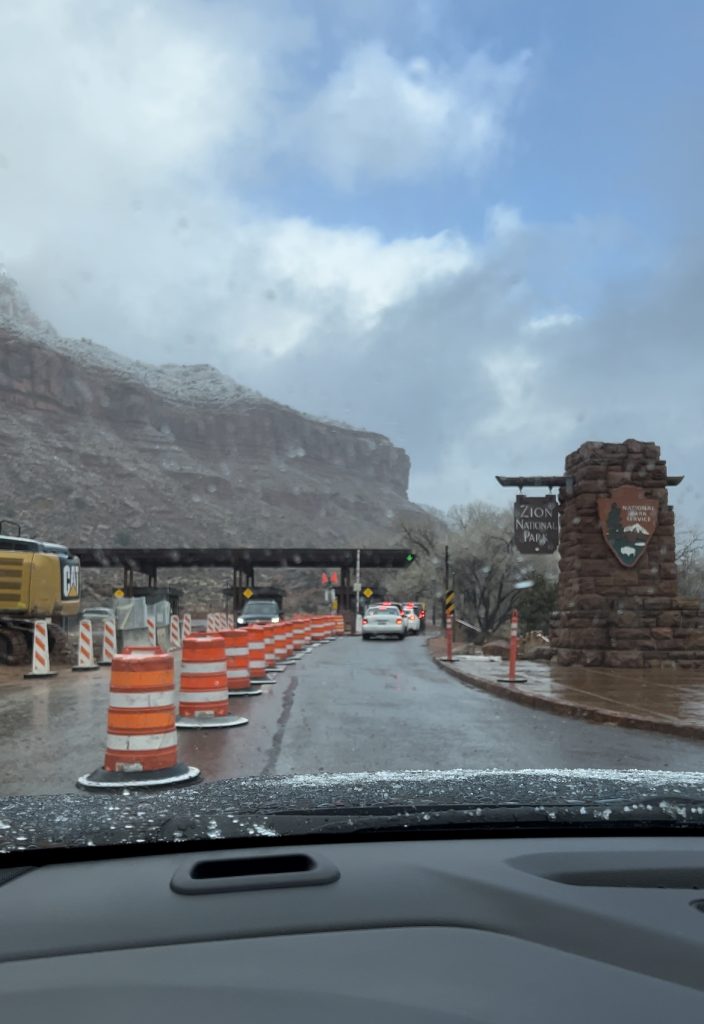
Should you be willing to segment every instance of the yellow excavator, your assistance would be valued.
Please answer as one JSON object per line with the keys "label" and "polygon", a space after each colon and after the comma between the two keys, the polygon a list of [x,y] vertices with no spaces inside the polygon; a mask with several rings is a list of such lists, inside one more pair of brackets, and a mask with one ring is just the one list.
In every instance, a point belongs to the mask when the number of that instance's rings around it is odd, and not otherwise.
{"label": "yellow excavator", "polygon": [[[65,546],[22,536],[19,524],[9,520],[0,520],[0,664],[21,664],[27,661],[31,653],[34,623],[38,619],[46,619],[48,624],[50,654],[60,659],[66,657],[70,650],[62,619],[79,614],[80,608],[80,562]],[[5,532],[7,527],[16,531],[11,533]]]}

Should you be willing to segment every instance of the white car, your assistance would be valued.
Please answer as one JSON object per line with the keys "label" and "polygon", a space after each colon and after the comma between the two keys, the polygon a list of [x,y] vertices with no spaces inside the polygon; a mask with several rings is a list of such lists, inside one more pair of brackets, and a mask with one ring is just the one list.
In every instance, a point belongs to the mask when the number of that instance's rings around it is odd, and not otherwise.
{"label": "white car", "polygon": [[387,604],[371,605],[363,616],[361,631],[363,640],[368,640],[376,636],[396,637],[399,641],[405,639],[407,629],[405,620],[400,608],[395,605]]}
{"label": "white car", "polygon": [[407,632],[419,635],[421,631],[421,621],[420,619],[412,607],[403,608],[403,616],[405,620]]}

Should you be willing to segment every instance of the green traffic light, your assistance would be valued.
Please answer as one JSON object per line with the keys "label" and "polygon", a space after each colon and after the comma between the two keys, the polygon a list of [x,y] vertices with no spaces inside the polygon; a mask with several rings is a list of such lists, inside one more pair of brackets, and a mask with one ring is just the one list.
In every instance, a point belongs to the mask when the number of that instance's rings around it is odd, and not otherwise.
{"label": "green traffic light", "polygon": [[411,562],[413,561],[415,557],[413,553],[409,552],[406,556],[406,561],[410,563]]}

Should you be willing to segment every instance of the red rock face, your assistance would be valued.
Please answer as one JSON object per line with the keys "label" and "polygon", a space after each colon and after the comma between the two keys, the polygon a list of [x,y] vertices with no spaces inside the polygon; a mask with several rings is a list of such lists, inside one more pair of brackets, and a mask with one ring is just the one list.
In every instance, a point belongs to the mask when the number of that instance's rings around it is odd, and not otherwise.
{"label": "red rock face", "polygon": [[[629,440],[621,444],[587,442],[566,458],[565,473],[574,480],[571,494],[565,486],[560,491],[561,532],[560,555],[559,609],[553,639],[558,663],[630,668],[704,665],[704,621],[697,600],[678,597],[675,557],[675,522],[673,508],[668,504],[667,467],[656,444]],[[637,564],[627,569],[619,563],[603,537],[598,511],[598,498],[625,484],[634,484],[658,502],[658,525]]]}
{"label": "red rock face", "polygon": [[67,544],[147,545],[192,544],[254,545],[387,543],[397,539],[398,515],[410,520],[424,514],[406,499],[410,462],[406,453],[381,436],[316,420],[240,387],[208,367],[173,367],[163,371],[119,358],[89,342],[67,343],[25,309],[13,308],[14,292],[0,291],[0,517],[19,518],[30,532]]}

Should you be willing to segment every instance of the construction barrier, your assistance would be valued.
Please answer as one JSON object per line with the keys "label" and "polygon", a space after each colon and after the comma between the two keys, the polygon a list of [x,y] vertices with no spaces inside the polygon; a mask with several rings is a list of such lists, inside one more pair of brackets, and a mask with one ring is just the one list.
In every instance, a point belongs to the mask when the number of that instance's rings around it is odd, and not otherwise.
{"label": "construction barrier", "polygon": [[335,631],[338,636],[345,636],[345,623],[343,615],[337,615],[334,617]]}
{"label": "construction barrier", "polygon": [[90,671],[95,670],[99,667],[94,657],[92,625],[91,621],[87,619],[81,619],[79,626],[79,637],[77,663],[72,669],[74,671]]}
{"label": "construction barrier", "polygon": [[228,727],[246,725],[249,719],[229,714],[227,668],[224,638],[217,634],[192,635],[184,641],[182,655],[179,706],[179,712],[176,721],[177,728],[197,728]]}
{"label": "construction barrier", "polygon": [[178,615],[172,615],[170,618],[170,643],[169,645],[171,649],[178,649],[181,647],[180,622]]}
{"label": "construction barrier", "polygon": [[230,697],[259,695],[263,692],[260,688],[252,686],[250,672],[250,661],[249,630],[244,628],[223,630],[221,634],[225,642],[228,688]]}
{"label": "construction barrier", "polygon": [[229,613],[227,615],[227,629],[235,629],[235,618],[233,614]]}
{"label": "construction barrier", "polygon": [[273,649],[273,638],[270,632],[271,627],[254,625],[247,628],[248,640],[250,678],[253,682],[262,683],[272,682],[267,673],[268,663],[267,648]]}
{"label": "construction barrier", "polygon": [[213,633],[217,631],[217,617],[216,613],[207,613],[206,631],[209,633]]}
{"label": "construction barrier", "polygon": [[106,751],[103,767],[78,779],[79,787],[90,789],[158,786],[191,781],[200,775],[199,769],[179,762],[175,721],[173,656],[153,648],[130,648],[113,657],[111,672]]}
{"label": "construction barrier", "polygon": [[192,629],[191,614],[186,612],[183,616],[182,631],[182,640],[191,635]]}
{"label": "construction barrier", "polygon": [[32,658],[32,667],[30,672],[24,674],[24,678],[44,677],[44,678],[56,676],[58,672],[50,670],[50,662],[48,624],[46,620],[38,620],[34,622],[33,635]]}
{"label": "construction barrier", "polygon": [[314,644],[319,644],[326,638],[326,627],[325,622],[322,616],[318,616],[313,619],[312,628],[312,640]]}
{"label": "construction barrier", "polygon": [[275,664],[270,671],[281,672],[285,671],[285,665],[282,663],[286,660],[287,652],[287,645],[285,633],[285,627],[280,624],[273,624],[274,655],[275,659]]}
{"label": "construction barrier", "polygon": [[147,625],[148,644],[153,647],[157,645],[157,635],[156,622],[155,618],[148,616],[146,621]]}
{"label": "construction barrier", "polygon": [[293,623],[293,644],[295,654],[299,656],[305,646],[305,627],[303,619],[296,619]]}
{"label": "construction barrier", "polygon": [[101,658],[99,664],[103,666],[111,664],[117,652],[117,629],[115,619],[105,619],[103,626],[103,633]]}

